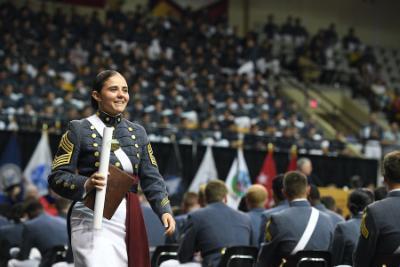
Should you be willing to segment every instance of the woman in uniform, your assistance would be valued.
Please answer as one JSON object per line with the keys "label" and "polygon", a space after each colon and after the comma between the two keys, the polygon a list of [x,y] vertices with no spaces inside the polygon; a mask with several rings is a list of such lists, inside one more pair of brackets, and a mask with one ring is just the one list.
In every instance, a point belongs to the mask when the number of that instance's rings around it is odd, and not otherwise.
{"label": "woman in uniform", "polygon": [[66,133],[62,136],[57,153],[54,159],[49,181],[51,188],[60,195],[74,201],[70,211],[70,230],[71,244],[75,266],[136,266],[149,266],[148,246],[142,217],[137,196],[131,192],[136,188],[131,189],[126,198],[122,201],[111,220],[103,219],[103,226],[101,230],[93,230],[93,211],[85,206],[83,202],[86,195],[96,188],[103,188],[105,184],[104,178],[97,173],[99,166],[103,127],[114,127],[112,146],[109,163],[140,179],[140,185],[152,207],[164,225],[166,234],[171,235],[174,231],[175,225],[164,181],[158,170],[157,163],[146,133],[143,127],[124,119],[122,115],[129,101],[129,94],[126,79],[119,73],[112,70],[106,70],[99,73],[94,80],[91,97],[92,105],[97,113],[87,118],[70,122]]}

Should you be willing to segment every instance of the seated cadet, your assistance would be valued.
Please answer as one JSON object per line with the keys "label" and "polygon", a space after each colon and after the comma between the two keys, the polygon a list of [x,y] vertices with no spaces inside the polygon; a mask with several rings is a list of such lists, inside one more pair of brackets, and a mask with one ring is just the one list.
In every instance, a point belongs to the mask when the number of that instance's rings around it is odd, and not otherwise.
{"label": "seated cadet", "polygon": [[189,213],[200,208],[199,199],[199,197],[197,193],[193,192],[186,192],[183,197],[182,203],[181,204],[181,208],[182,214],[179,215],[175,217],[176,225],[175,231],[173,235],[171,236],[167,236],[166,239],[166,243],[171,244],[175,243],[179,243],[180,237],[183,231]]}
{"label": "seated cadet", "polygon": [[383,169],[382,173],[384,178],[384,181],[389,190],[387,197],[382,200],[370,204],[364,211],[362,218],[360,229],[360,235],[353,259],[353,267],[365,267],[372,266],[374,260],[381,254],[400,254],[400,164],[400,151],[394,151],[385,156],[382,163]]}
{"label": "seated cadet", "polygon": [[[249,217],[245,214],[231,208],[226,205],[228,191],[224,183],[219,180],[213,180],[208,183],[205,190],[205,194],[207,206],[199,209],[193,212],[189,213],[181,241],[179,246],[178,255],[179,262],[185,264],[182,266],[217,266],[221,258],[221,249],[231,246],[249,246],[251,242],[251,223]],[[170,260],[162,263],[161,267],[174,266],[181,266],[177,260]],[[196,252],[201,252],[202,263],[192,262]]]}
{"label": "seated cadet", "polygon": [[352,256],[358,240],[359,236],[359,232],[361,220],[362,212],[366,206],[373,202],[373,197],[372,192],[370,192],[365,189],[355,189],[349,196],[347,205],[352,214],[352,218],[346,222],[342,222],[338,223],[335,229],[334,233],[334,237],[331,250],[332,254],[332,260],[334,265],[352,265]]}
{"label": "seated cadet", "polygon": [[[270,266],[279,266],[283,258],[286,258],[300,250],[328,250],[330,246],[333,236],[333,227],[328,216],[324,213],[319,211],[311,206],[307,199],[309,188],[306,176],[298,171],[293,171],[285,174],[283,182],[283,187],[284,193],[289,202],[290,207],[278,213],[273,214],[267,224],[266,235],[266,243],[259,257],[265,262],[270,263]],[[305,234],[306,226],[308,232]]]}
{"label": "seated cadet", "polygon": [[264,210],[265,204],[268,197],[268,193],[266,189],[263,185],[256,184],[249,187],[245,196],[246,203],[248,211],[247,213],[250,218],[252,226],[252,246],[258,246],[258,240],[260,233],[261,216]]}
{"label": "seated cadet", "polygon": [[[47,260],[46,256],[46,252],[49,252],[53,247],[61,245],[68,245],[68,238],[66,220],[62,218],[49,215],[45,213],[43,208],[39,201],[40,200],[31,200],[26,204],[26,208],[25,210],[28,216],[29,220],[23,224],[22,237],[23,241],[20,248],[20,252],[18,256],[18,260],[27,260],[32,248],[37,248],[42,256],[41,264],[45,266]],[[10,267],[15,266],[26,266],[23,261],[12,260],[8,263]],[[36,266],[34,263],[28,266]]]}
{"label": "seated cadet", "polygon": [[318,187],[314,185],[310,185],[310,192],[308,197],[310,202],[312,206],[321,211],[327,214],[330,218],[333,226],[335,227],[339,222],[343,222],[344,218],[335,212],[332,211],[326,208],[321,202],[320,193]]}
{"label": "seated cadet", "polygon": [[283,174],[279,174],[274,178],[272,182],[273,198],[275,205],[274,207],[266,210],[262,213],[261,218],[259,234],[258,242],[259,244],[265,241],[265,235],[266,225],[270,218],[272,214],[276,213],[285,209],[289,207],[288,201],[286,199],[282,191],[283,187]]}

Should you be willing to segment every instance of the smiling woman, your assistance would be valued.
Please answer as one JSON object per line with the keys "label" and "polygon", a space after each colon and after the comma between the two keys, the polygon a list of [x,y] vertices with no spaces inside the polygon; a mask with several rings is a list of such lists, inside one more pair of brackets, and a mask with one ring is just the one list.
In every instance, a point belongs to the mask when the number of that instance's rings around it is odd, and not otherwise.
{"label": "smiling woman", "polygon": [[61,196],[75,201],[71,207],[69,220],[70,224],[70,234],[75,266],[125,266],[146,267],[150,266],[147,239],[138,199],[136,195],[137,187],[131,188],[127,196],[121,203],[111,220],[103,220],[103,228],[100,232],[93,230],[93,211],[85,206],[83,202],[84,198],[96,188],[101,188],[105,186],[104,178],[96,172],[99,166],[103,127],[114,127],[113,138],[110,159],[110,163],[133,176],[139,177],[140,185],[155,212],[159,217],[165,227],[166,234],[173,234],[175,227],[175,222],[173,218],[164,181],[160,174],[146,133],[143,127],[124,119],[122,115],[129,101],[129,93],[127,83],[124,77],[116,71],[106,70],[97,75],[93,84],[91,98],[93,108],[97,110],[96,114],[81,120],[71,121],[67,131],[62,138],[56,155],[54,159],[49,181],[51,188]]}

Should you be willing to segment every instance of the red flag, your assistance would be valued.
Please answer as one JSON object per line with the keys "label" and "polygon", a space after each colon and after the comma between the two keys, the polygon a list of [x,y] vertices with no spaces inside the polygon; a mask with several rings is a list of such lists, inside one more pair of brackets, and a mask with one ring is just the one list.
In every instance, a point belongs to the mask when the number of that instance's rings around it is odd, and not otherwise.
{"label": "red flag", "polygon": [[289,164],[287,168],[287,172],[291,171],[295,171],[297,168],[297,147],[298,146],[294,145],[291,147],[290,156],[290,160]]}
{"label": "red flag", "polygon": [[264,162],[261,170],[256,180],[256,183],[264,185],[268,191],[268,201],[266,206],[270,206],[272,199],[273,192],[272,189],[272,182],[274,178],[277,174],[275,161],[273,156],[274,150],[274,148],[272,144],[268,144],[268,152],[264,160]]}

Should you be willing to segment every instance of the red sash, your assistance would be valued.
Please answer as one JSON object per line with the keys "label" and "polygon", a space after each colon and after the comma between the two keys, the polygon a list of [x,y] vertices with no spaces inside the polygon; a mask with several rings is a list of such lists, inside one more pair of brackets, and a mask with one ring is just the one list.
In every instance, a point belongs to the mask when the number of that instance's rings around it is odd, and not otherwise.
{"label": "red sash", "polygon": [[128,267],[150,267],[150,261],[149,248],[145,225],[141,208],[138,196],[134,193],[130,192],[127,195],[126,233],[126,239],[128,259]]}

